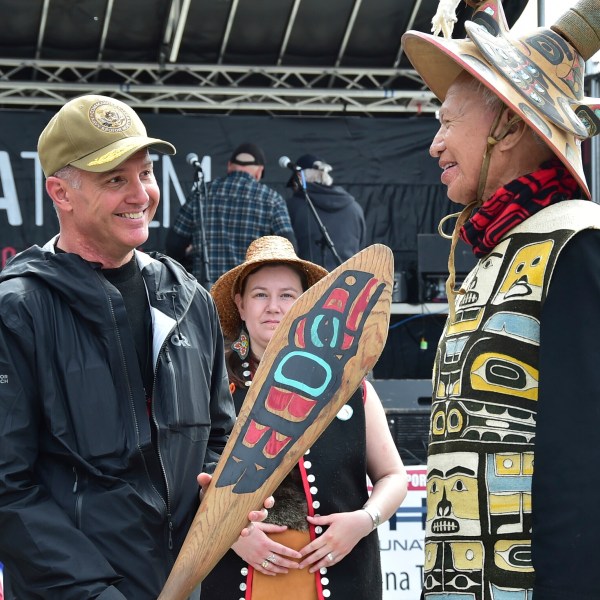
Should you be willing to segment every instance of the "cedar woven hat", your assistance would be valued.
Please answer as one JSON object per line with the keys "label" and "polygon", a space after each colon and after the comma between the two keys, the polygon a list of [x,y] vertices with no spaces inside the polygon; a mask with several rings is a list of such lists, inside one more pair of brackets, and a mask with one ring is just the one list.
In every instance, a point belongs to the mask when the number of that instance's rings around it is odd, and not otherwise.
{"label": "cedar woven hat", "polygon": [[[491,90],[535,131],[555,153],[573,175],[586,195],[590,195],[583,168],[581,152],[581,141],[600,133],[600,99],[583,98],[584,62],[600,49],[600,0],[581,0],[564,14],[549,28],[540,28],[520,37],[513,36],[509,31],[500,0],[467,1],[477,6],[471,20],[464,23],[468,38],[455,40],[422,33],[418,31],[407,31],[402,38],[403,47],[412,64],[435,95],[443,101],[450,86],[461,71],[465,70]],[[443,0],[433,21],[436,34],[441,28],[448,37],[452,31],[447,15],[445,24],[439,25],[442,13],[448,9]]]}
{"label": "cedar woven hat", "polygon": [[238,336],[242,321],[233,297],[240,292],[244,281],[248,275],[259,267],[272,263],[282,263],[291,265],[296,267],[306,274],[308,286],[312,286],[329,273],[326,269],[316,264],[299,258],[296,254],[290,241],[280,236],[263,236],[253,241],[247,249],[245,262],[232,269],[221,276],[210,289],[218,311],[224,336],[231,340]]}
{"label": "cedar woven hat", "polygon": [[38,142],[38,154],[45,175],[50,176],[69,165],[91,172],[104,172],[114,169],[138,151],[151,146],[166,154],[175,154],[175,147],[168,142],[147,136],[145,127],[136,112],[126,104],[113,98],[97,95],[85,95],[69,101],[54,115],[40,135]]}

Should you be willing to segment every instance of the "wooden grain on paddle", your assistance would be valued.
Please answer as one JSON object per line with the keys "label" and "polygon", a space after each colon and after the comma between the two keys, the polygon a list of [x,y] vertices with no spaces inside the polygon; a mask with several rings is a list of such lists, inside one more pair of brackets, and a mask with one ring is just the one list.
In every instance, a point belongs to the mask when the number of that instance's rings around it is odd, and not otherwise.
{"label": "wooden grain on paddle", "polygon": [[373,245],[348,260],[304,293],[286,314],[275,332],[260,363],[228,442],[159,600],[184,600],[204,578],[236,540],[248,521],[248,512],[258,510],[333,419],[377,361],[384,347],[388,332],[393,276],[393,257],[390,249],[382,245]]}

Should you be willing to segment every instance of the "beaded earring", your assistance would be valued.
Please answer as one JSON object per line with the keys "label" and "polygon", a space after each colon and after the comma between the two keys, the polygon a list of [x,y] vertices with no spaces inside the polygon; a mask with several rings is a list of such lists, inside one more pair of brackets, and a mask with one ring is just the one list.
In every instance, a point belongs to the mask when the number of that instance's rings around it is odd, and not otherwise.
{"label": "beaded earring", "polygon": [[247,334],[243,327],[242,328],[238,337],[231,345],[232,350],[236,352],[242,361],[248,356],[249,350],[249,339]]}

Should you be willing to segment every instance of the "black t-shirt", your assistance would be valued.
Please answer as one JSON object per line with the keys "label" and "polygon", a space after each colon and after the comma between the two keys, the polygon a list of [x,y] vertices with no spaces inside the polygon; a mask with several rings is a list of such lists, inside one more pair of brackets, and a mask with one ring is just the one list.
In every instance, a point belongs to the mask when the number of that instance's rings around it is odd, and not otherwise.
{"label": "black t-shirt", "polygon": [[112,269],[103,269],[102,272],[108,281],[118,289],[123,298],[138,357],[138,361],[147,397],[151,397],[153,382],[152,347],[152,322],[145,284],[134,257],[131,261],[120,267]]}

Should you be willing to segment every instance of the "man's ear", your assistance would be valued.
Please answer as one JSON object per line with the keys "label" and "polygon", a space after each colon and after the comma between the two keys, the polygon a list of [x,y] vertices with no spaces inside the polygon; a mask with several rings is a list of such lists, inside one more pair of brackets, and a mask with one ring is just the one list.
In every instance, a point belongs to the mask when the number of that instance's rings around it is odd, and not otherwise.
{"label": "man's ear", "polygon": [[520,142],[527,131],[528,127],[521,117],[511,110],[506,110],[499,125],[499,130],[504,132],[504,136],[499,140],[497,145],[503,150],[509,150],[515,147]]}
{"label": "man's ear", "polygon": [[68,211],[72,210],[72,207],[69,196],[69,188],[64,180],[54,176],[51,176],[46,179],[46,190],[58,210],[64,211]]}

